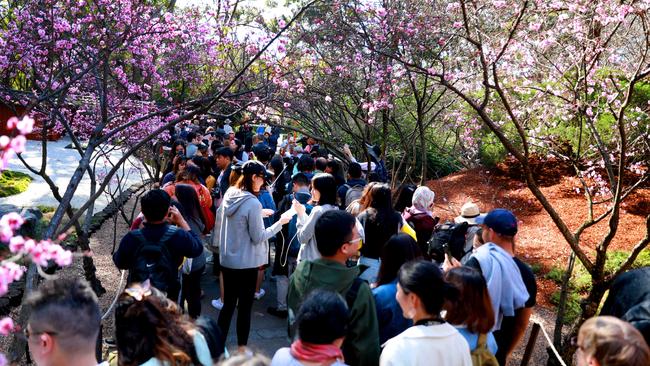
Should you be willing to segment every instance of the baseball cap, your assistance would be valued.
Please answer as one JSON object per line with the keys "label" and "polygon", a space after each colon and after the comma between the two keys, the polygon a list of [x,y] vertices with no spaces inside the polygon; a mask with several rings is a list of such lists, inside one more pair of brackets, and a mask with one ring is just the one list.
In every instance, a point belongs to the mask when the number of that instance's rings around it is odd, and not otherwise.
{"label": "baseball cap", "polygon": [[517,232],[517,219],[511,211],[502,208],[498,208],[491,211],[484,217],[480,216],[476,219],[476,224],[482,224],[490,228],[499,234],[509,236],[514,236]]}
{"label": "baseball cap", "polygon": [[257,161],[253,160],[244,163],[242,168],[242,172],[243,174],[260,175],[265,175],[266,173],[266,169],[263,164]]}
{"label": "baseball cap", "polygon": [[260,162],[256,160],[251,160],[244,163],[242,169],[242,173],[245,174],[259,175],[263,176],[268,185],[270,183],[273,177],[273,173],[267,170],[265,166]]}

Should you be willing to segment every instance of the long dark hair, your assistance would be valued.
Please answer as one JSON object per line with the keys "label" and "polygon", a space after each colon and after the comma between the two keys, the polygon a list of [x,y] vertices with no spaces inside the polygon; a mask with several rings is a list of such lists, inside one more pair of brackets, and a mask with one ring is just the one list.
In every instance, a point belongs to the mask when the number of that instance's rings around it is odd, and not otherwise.
{"label": "long dark hair", "polygon": [[411,206],[412,202],[412,198],[414,193],[417,188],[414,184],[402,184],[398,189],[395,196],[394,209],[396,211],[402,213],[407,207]]}
{"label": "long dark hair", "polygon": [[387,238],[391,233],[396,233],[402,219],[398,212],[393,210],[391,198],[391,188],[386,184],[381,183],[373,185],[369,192],[369,206],[367,209],[368,221],[375,223],[389,235],[384,236]]}
{"label": "long dark hair", "polygon": [[243,145],[241,140],[237,139],[232,140],[234,141],[236,145],[236,149],[233,152],[234,157],[241,161],[245,152],[242,148]]}
{"label": "long dark hair", "polygon": [[[266,173],[266,170],[263,164],[258,161],[252,160],[243,164],[242,169],[242,173],[240,177],[237,182],[237,188],[248,192],[253,194],[257,196],[259,193],[259,191],[254,191],[253,180],[254,176],[260,176],[264,177]],[[261,190],[264,185],[259,189]]]}
{"label": "long dark hair", "polygon": [[175,195],[178,201],[181,205],[180,211],[183,217],[187,220],[192,218],[201,222],[206,225],[206,220],[201,209],[199,199],[197,194],[195,190],[192,186],[185,184],[179,184],[175,186]]}
{"label": "long dark hair", "polygon": [[176,148],[179,146],[183,146],[183,155],[185,155],[186,145],[185,141],[180,139],[174,141],[171,147],[170,156],[171,159],[177,155]]}
{"label": "long dark hair", "polygon": [[322,173],[317,175],[312,178],[312,187],[320,193],[320,198],[318,202],[319,207],[326,204],[336,205],[337,195],[337,187],[335,178],[330,174]]}
{"label": "long dark hair", "polygon": [[422,258],[422,254],[415,240],[409,235],[404,233],[400,233],[392,236],[386,243],[382,249],[381,258],[381,262],[378,276],[377,285],[381,285],[389,283],[396,279],[400,268],[405,263],[414,260]]}
{"label": "long dark hair", "polygon": [[173,172],[175,176],[178,175],[180,169],[180,165],[184,163],[186,164],[187,159],[183,156],[184,157],[179,156],[173,164],[172,172]]}
{"label": "long dark hair", "polygon": [[399,272],[398,279],[399,284],[405,294],[412,293],[417,295],[422,303],[425,310],[428,314],[438,316],[445,301],[455,301],[459,295],[458,289],[444,280],[442,272],[439,267],[431,262],[423,260],[418,260],[405,263],[401,268]]}
{"label": "long dark hair", "polygon": [[[187,332],[195,326],[181,314],[175,304],[167,299],[162,293],[153,287],[147,291],[139,284],[134,284],[119,296],[115,312],[115,335],[118,353],[118,366],[137,366],[154,357],[162,362],[177,366],[187,366],[199,363],[192,338]],[[132,295],[134,290],[142,299],[137,299]]]}
{"label": "long dark hair", "polygon": [[211,168],[209,159],[205,157],[196,155],[192,158],[192,162],[198,167],[200,171],[200,175],[203,179],[207,179],[211,172]]}
{"label": "long dark hair", "polygon": [[446,319],[450,324],[457,325],[465,325],[470,332],[475,333],[488,333],[495,323],[493,308],[485,279],[479,271],[469,267],[458,267],[452,269],[445,274],[445,279],[459,290],[460,296],[454,301],[450,301],[445,304],[447,312]]}

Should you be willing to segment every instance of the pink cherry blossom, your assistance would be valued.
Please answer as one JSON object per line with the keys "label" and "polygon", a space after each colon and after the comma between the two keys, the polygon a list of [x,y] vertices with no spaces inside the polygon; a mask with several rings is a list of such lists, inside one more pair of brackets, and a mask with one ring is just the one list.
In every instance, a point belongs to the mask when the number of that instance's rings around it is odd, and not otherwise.
{"label": "pink cherry blossom", "polygon": [[23,224],[24,220],[21,215],[15,212],[11,212],[6,214],[0,218],[0,226],[8,226],[10,229],[15,230],[19,229]]}
{"label": "pink cherry blossom", "polygon": [[24,251],[25,247],[25,239],[21,236],[15,236],[10,239],[9,244],[9,248],[12,253],[18,253]]}
{"label": "pink cherry blossom", "polygon": [[0,334],[4,336],[8,336],[14,329],[15,328],[13,320],[10,318],[6,317],[1,319],[0,320]]}

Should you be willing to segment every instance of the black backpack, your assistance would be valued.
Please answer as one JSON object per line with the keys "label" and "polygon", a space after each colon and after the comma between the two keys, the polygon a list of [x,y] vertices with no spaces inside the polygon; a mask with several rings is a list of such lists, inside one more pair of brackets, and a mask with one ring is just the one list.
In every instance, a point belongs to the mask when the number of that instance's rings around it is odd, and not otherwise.
{"label": "black backpack", "polygon": [[467,222],[455,224],[452,222],[446,222],[443,224],[439,224],[435,227],[431,237],[427,243],[428,255],[438,263],[444,263],[446,250],[449,250],[454,258],[460,260],[466,253],[464,249],[466,241],[466,234],[469,226]]}
{"label": "black backpack", "polygon": [[166,243],[174,234],[179,229],[175,226],[168,225],[166,231],[158,241],[154,242],[148,240],[139,229],[131,232],[139,242],[139,246],[135,249],[133,265],[129,272],[129,283],[136,282],[142,282],[149,279],[152,285],[158,289],[164,292],[168,291],[171,284],[175,283],[178,271],[172,259]]}

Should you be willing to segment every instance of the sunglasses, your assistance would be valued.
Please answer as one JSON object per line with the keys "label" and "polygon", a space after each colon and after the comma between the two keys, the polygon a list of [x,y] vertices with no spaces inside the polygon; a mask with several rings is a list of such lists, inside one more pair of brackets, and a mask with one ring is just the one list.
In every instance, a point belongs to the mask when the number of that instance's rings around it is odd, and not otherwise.
{"label": "sunglasses", "polygon": [[361,245],[362,243],[362,238],[360,237],[353,239],[347,242],[347,243],[352,245],[357,244],[357,243]]}
{"label": "sunglasses", "polygon": [[27,328],[24,328],[21,333],[16,333],[16,336],[20,338],[20,339],[24,341],[28,341],[32,335],[49,334],[47,335],[54,336],[58,335],[58,333],[53,331],[31,331]]}

